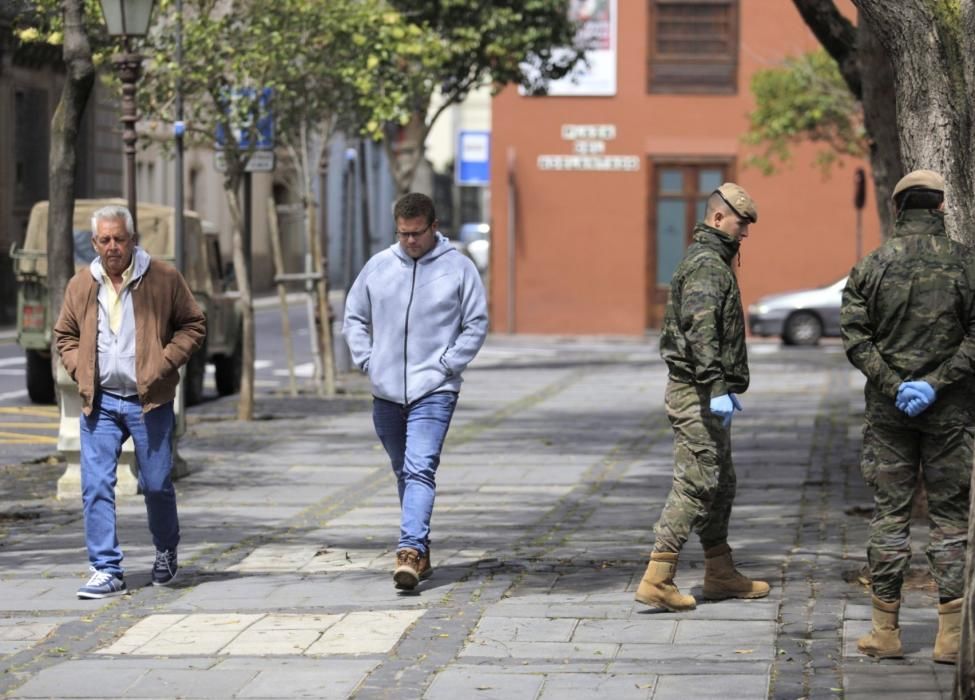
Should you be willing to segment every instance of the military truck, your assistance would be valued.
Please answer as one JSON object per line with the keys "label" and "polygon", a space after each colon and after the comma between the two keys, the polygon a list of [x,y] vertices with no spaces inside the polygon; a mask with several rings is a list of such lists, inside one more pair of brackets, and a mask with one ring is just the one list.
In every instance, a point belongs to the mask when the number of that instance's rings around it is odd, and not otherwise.
{"label": "military truck", "polygon": [[[202,400],[206,363],[214,363],[217,392],[222,396],[239,392],[242,367],[242,318],[236,291],[231,290],[231,276],[225,273],[216,230],[192,211],[184,211],[184,277],[207,318],[207,334],[204,344],[187,364],[184,391],[187,405],[197,404]],[[48,202],[42,200],[32,208],[23,247],[11,249],[17,285],[17,341],[26,353],[26,384],[30,399],[36,403],[55,403],[56,396],[50,355],[53,321],[48,312],[47,265],[47,236]],[[168,206],[139,203],[137,214],[140,245],[155,258],[172,262],[174,255],[174,209]],[[96,257],[91,241],[91,217],[95,210],[107,205],[127,205],[122,199],[100,199],[96,200],[76,200],[74,215],[74,254],[76,271],[86,266]]]}

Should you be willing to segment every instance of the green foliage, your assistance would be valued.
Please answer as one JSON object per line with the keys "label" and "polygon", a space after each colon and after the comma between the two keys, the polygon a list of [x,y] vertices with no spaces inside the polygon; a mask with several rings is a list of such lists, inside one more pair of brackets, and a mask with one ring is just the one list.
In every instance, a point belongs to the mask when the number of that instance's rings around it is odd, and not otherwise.
{"label": "green foliage", "polygon": [[826,146],[817,153],[817,161],[825,175],[840,155],[863,156],[868,148],[863,124],[861,107],[844,82],[834,61],[823,49],[785,60],[783,66],[756,72],[752,79],[751,88],[756,101],[755,110],[749,114],[750,127],[744,138],[745,143],[759,147],[760,151],[747,159],[747,163],[767,174],[774,172],[777,164],[787,161],[791,154],[791,147],[801,142],[810,141]]}
{"label": "green foliage", "polygon": [[[521,84],[533,93],[543,93],[548,80],[564,77],[584,57],[583,46],[572,50],[578,27],[568,19],[566,0],[444,0],[418,3],[413,0],[390,0],[391,4],[400,9],[412,24],[434,31],[441,53],[437,61],[429,61],[421,67],[431,73],[426,79],[415,81],[415,91],[411,98],[418,110],[426,109],[435,88],[439,87],[446,104],[458,103],[473,89],[490,82],[497,91],[507,84]],[[530,61],[539,69],[529,76],[523,69],[523,65]]]}
{"label": "green foliage", "polygon": [[[64,29],[63,14],[60,0],[34,0],[25,11],[14,18],[14,35],[23,43],[44,42],[54,45],[63,44]],[[84,28],[92,48],[94,62],[96,66],[104,64],[116,47],[115,41],[107,32],[98,0],[84,0]]]}
{"label": "green foliage", "polygon": [[[446,106],[460,101],[473,89],[490,82],[497,88],[516,82],[535,92],[543,92],[547,81],[563,77],[583,57],[582,46],[571,50],[578,28],[568,19],[565,0],[441,0],[422,4],[407,0],[226,0],[183,0],[183,59],[178,64],[175,49],[177,19],[174,0],[156,0],[151,35],[138,47],[147,57],[144,76],[138,85],[142,117],[161,124],[172,122],[177,84],[182,92],[189,141],[212,143],[218,124],[232,134],[231,126],[251,125],[260,108],[256,96],[261,88],[272,89],[276,132],[281,142],[297,146],[300,134],[316,129],[327,137],[334,128],[379,139],[390,129],[417,122],[429,127]],[[27,39],[57,40],[61,21],[60,0],[35,0],[36,11],[17,28]],[[86,0],[86,28],[100,63],[117,48],[106,34],[98,0]],[[230,143],[226,151],[229,175],[241,172],[248,156]],[[426,116],[432,95],[439,88],[445,102],[435,114]],[[242,88],[253,88],[255,97],[228,99]],[[521,68],[530,60],[537,69],[530,77]]]}
{"label": "green foliage", "polygon": [[[272,4],[254,0],[183,0],[183,62],[175,61],[176,18],[173,0],[159,0],[154,32],[146,49],[152,60],[141,87],[144,112],[161,121],[171,121],[177,82],[182,87],[188,131],[200,140],[211,141],[218,125],[230,132],[230,124],[254,129],[253,115],[260,113],[259,89],[271,89],[277,141],[298,147],[303,133],[317,129],[327,136],[334,129],[380,135],[382,122],[406,119],[409,72],[400,68],[407,60],[422,64],[426,55],[439,56],[423,49],[434,39],[420,27],[412,26],[381,0],[277,0]],[[245,163],[248,155],[229,143],[226,151],[228,169]],[[255,90],[252,96],[238,94],[241,88]]]}

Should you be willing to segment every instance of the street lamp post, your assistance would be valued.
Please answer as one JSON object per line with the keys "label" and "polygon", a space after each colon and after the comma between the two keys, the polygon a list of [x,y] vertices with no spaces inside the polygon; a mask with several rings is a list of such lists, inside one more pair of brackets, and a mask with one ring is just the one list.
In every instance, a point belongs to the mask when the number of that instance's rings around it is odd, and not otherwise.
{"label": "street lamp post", "polygon": [[136,84],[141,74],[142,55],[130,49],[130,38],[145,36],[148,31],[154,0],[100,0],[102,11],[105,18],[109,34],[123,39],[123,51],[115,55],[112,60],[122,85],[121,121],[123,125],[123,132],[122,136],[126,161],[126,191],[128,206],[137,232],[138,230],[137,219],[136,174],[135,161],[137,137],[136,124],[138,117],[135,98]]}

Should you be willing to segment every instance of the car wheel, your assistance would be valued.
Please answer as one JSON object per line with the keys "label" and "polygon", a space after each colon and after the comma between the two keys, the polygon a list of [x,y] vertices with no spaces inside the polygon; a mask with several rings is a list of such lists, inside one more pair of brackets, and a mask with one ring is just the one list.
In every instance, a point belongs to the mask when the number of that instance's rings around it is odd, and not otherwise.
{"label": "car wheel", "polygon": [[787,320],[783,330],[783,340],[788,345],[809,346],[817,344],[822,335],[823,328],[820,320],[814,313],[803,311],[792,314]]}
{"label": "car wheel", "polygon": [[56,403],[55,383],[52,371],[51,358],[35,350],[26,350],[26,357],[27,370],[26,375],[26,384],[29,397],[34,404],[52,404]]}
{"label": "car wheel", "polygon": [[238,329],[237,339],[235,343],[233,353],[229,355],[221,355],[215,359],[215,379],[218,395],[223,396],[235,394],[240,391],[243,361],[242,329]]}
{"label": "car wheel", "polygon": [[195,352],[191,357],[186,366],[184,382],[185,402],[185,406],[194,406],[200,404],[203,398],[206,363],[206,350],[205,345]]}

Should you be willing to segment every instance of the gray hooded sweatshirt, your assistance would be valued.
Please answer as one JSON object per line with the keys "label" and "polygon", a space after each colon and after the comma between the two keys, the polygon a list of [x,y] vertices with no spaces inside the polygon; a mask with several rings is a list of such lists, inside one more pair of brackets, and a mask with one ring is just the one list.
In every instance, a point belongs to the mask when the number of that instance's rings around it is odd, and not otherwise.
{"label": "gray hooded sweatshirt", "polygon": [[359,274],[346,299],[343,331],[355,364],[370,377],[374,397],[404,405],[408,405],[436,391],[459,392],[462,372],[473,359],[485,340],[488,321],[484,289],[473,262],[456,250],[444,236],[437,232],[437,243],[427,254],[414,261],[397,242],[371,258]]}

